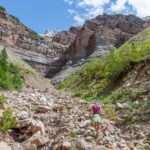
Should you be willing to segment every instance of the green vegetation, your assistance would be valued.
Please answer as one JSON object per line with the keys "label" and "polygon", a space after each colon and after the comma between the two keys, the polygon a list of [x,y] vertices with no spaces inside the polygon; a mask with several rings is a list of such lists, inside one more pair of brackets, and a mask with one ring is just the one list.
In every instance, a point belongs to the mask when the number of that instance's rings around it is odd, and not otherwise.
{"label": "green vegetation", "polygon": [[32,30],[28,28],[26,29],[29,31],[30,35],[38,39],[44,40],[43,39],[43,37],[39,35],[39,34]]}
{"label": "green vegetation", "polygon": [[14,22],[19,23],[20,23],[19,17],[18,19],[16,16],[10,15]]}
{"label": "green vegetation", "polygon": [[7,102],[6,97],[4,95],[0,95],[0,104],[3,104]]}
{"label": "green vegetation", "polygon": [[[112,92],[113,88],[122,78],[136,63],[141,61],[143,60],[150,59],[150,28],[149,28],[139,34],[126,43],[121,47],[112,51],[107,55],[102,57],[99,59],[95,59],[90,62],[84,66],[81,70],[72,75],[61,83],[59,84],[58,88],[68,90],[76,94],[73,95],[83,98],[87,100],[100,99],[104,101],[106,103],[114,103],[116,100],[124,95],[125,94],[120,91],[116,91],[118,92],[112,93]],[[112,94],[111,96],[106,96],[110,94]]]}
{"label": "green vegetation", "polygon": [[0,6],[0,11],[6,12],[5,11],[7,10],[2,6]]}
{"label": "green vegetation", "polygon": [[69,136],[70,134],[70,137],[75,138],[77,138],[78,135],[76,130],[74,129],[70,132]]}
{"label": "green vegetation", "polygon": [[11,64],[9,64],[7,60],[8,58],[7,59],[7,54],[5,49],[4,48],[1,52],[0,57],[0,88],[7,89],[21,89],[23,84],[23,81],[21,77],[20,68],[18,66]]}
{"label": "green vegetation", "polygon": [[9,108],[8,108],[3,112],[3,116],[0,121],[0,130],[4,133],[6,134],[7,133],[9,129],[13,128],[16,124],[16,119],[13,115],[12,110]]}

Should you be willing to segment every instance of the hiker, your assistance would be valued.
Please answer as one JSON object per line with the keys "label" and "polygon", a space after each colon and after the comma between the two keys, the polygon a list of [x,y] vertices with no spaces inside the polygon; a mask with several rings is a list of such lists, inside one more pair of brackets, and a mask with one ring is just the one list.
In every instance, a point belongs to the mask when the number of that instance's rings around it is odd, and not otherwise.
{"label": "hiker", "polygon": [[100,125],[101,119],[100,115],[102,112],[101,106],[97,101],[93,103],[91,107],[90,116],[93,117],[94,128],[95,128],[97,134],[97,136],[100,129]]}

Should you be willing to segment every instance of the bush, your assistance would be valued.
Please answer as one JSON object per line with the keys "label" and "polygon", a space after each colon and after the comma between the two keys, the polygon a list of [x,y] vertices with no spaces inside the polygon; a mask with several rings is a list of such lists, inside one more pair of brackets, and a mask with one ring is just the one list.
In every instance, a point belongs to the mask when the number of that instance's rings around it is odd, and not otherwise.
{"label": "bush", "polygon": [[16,16],[10,15],[14,22],[15,20],[16,23],[20,23],[19,17],[18,19]]}
{"label": "bush", "polygon": [[8,108],[3,112],[3,116],[1,120],[0,121],[0,130],[4,133],[6,134],[7,133],[9,129],[13,128],[16,124],[16,119],[13,115],[12,110],[9,108]]}
{"label": "bush", "polygon": [[0,6],[0,11],[4,11],[5,13],[6,9],[2,6]]}
{"label": "bush", "polygon": [[7,61],[7,54],[5,49],[4,48],[1,52],[0,57],[0,87],[4,89],[18,89],[22,88],[23,83],[23,79],[22,81],[20,70],[19,67],[15,66],[17,65],[9,64]]}
{"label": "bush", "polygon": [[6,97],[4,95],[0,95],[0,104],[6,103],[7,101],[6,102]]}
{"label": "bush", "polygon": [[70,137],[75,138],[77,138],[78,135],[76,130],[74,128],[70,133]]}

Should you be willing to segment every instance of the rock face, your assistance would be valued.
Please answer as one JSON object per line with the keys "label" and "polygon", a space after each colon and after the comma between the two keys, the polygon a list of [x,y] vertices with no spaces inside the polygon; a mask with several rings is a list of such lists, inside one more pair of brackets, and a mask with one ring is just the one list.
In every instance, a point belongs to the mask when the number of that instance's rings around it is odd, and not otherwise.
{"label": "rock face", "polygon": [[[71,42],[68,44],[70,45],[64,53],[63,54],[59,60],[63,61],[65,65],[65,62],[68,66],[66,71],[66,66],[63,70],[61,66],[62,72],[55,77],[54,78],[54,80],[58,80],[59,78],[63,78],[69,75],[78,67],[75,66],[80,66],[83,64],[83,60],[87,59],[89,56],[92,57],[98,56],[108,51],[109,50],[120,47],[121,45],[127,41],[127,40],[141,31],[145,28],[145,21],[133,15],[123,15],[103,16],[101,15],[91,20],[87,20],[83,26],[82,28],[74,29],[70,29],[70,31],[77,34],[74,41],[70,44]],[[47,75],[51,77],[54,75],[52,70],[51,72],[51,68],[53,69],[53,65],[52,64],[49,71]],[[59,73],[60,70],[55,71]]]}
{"label": "rock face", "polygon": [[45,72],[48,65],[52,62],[56,60],[60,53],[61,55],[64,50],[66,48],[61,45],[61,44],[54,42],[49,41],[51,40],[47,40],[40,36],[30,29],[25,26],[21,23],[20,23],[18,19],[13,16],[9,15],[5,12],[4,11],[0,11],[0,43],[4,45],[6,46],[4,47],[9,47],[9,49],[21,58],[27,62],[35,68],[43,73]]}

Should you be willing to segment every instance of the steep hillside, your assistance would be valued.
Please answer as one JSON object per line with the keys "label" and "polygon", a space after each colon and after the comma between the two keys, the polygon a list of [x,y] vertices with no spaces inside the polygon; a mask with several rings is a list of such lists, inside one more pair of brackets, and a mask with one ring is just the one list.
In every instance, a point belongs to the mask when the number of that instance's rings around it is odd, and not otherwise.
{"label": "steep hillside", "polygon": [[[149,127],[150,86],[150,27],[136,36],[120,47],[123,43],[131,37],[145,28],[145,22],[139,18],[131,15],[127,16],[122,15],[108,16],[98,16],[97,18],[87,21],[82,28],[72,28],[68,31],[60,32],[49,37],[47,35],[42,37],[21,24],[17,18],[6,13],[4,8],[0,6],[0,51],[3,50],[0,54],[0,144],[0,150],[150,150],[150,125]],[[31,66],[44,73],[49,67],[49,77],[54,75],[61,70],[67,64],[71,66],[75,65],[78,67],[86,61],[89,61],[82,68],[59,85],[60,88],[64,88],[75,95],[56,90],[50,83],[49,79],[43,79]],[[81,99],[91,100],[96,99],[101,101],[102,109],[100,130],[98,135],[95,131],[91,117],[89,114],[91,103]],[[111,49],[119,46],[120,48],[107,52]],[[72,71],[76,71],[73,67]],[[75,98],[76,96],[82,98]]]}
{"label": "steep hillside", "polygon": [[67,79],[62,82],[59,86],[62,88],[68,89],[74,92],[76,96],[79,96],[86,99],[100,98],[101,100],[103,96],[104,96],[111,93],[113,89],[117,86],[122,79],[133,66],[137,63],[147,59],[150,59],[150,46],[149,48],[150,40],[150,27],[137,35],[126,43],[121,47],[120,48],[110,52],[110,53],[94,60],[85,65],[81,70],[72,75]]}

